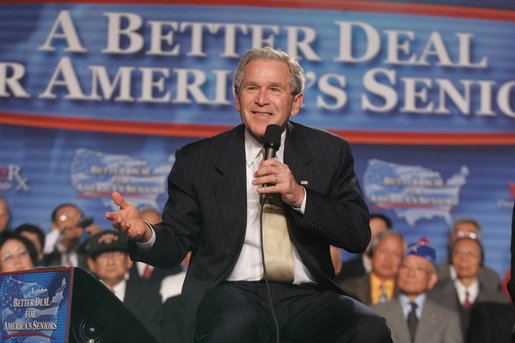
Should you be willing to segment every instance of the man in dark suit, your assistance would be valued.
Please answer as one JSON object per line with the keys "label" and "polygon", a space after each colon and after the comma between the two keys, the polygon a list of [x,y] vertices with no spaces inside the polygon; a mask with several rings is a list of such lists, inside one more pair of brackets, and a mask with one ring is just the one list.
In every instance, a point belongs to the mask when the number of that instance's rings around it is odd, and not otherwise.
{"label": "man in dark suit", "polygon": [[[339,137],[289,121],[290,116],[298,114],[302,104],[304,79],[302,69],[296,60],[282,52],[269,48],[248,50],[234,76],[234,93],[243,124],[219,135],[192,143],[177,151],[175,164],[168,179],[169,198],[163,212],[163,222],[157,225],[146,225],[140,218],[135,208],[118,193],[113,193],[113,199],[121,210],[105,214],[114,227],[128,235],[131,257],[163,267],[176,265],[191,250],[192,254],[182,293],[184,338],[181,342],[269,342],[279,338],[299,342],[390,342],[388,329],[383,319],[358,302],[346,296],[335,281],[329,246],[333,245],[355,253],[363,252],[369,241],[368,212],[353,167],[353,158],[348,143]],[[292,265],[288,276],[273,282],[276,277],[264,272],[261,254],[259,193],[263,193],[274,199],[279,195],[277,208],[281,208],[287,222],[286,236],[281,242],[292,241],[290,253]],[[261,152],[265,130],[271,123],[281,127],[281,146],[276,157],[262,161]]]}

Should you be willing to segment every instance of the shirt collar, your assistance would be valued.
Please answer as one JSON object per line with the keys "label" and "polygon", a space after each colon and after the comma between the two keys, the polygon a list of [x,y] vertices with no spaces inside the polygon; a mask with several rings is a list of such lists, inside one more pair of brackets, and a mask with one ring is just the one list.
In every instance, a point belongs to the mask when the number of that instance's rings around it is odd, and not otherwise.
{"label": "shirt collar", "polygon": [[[406,319],[408,315],[411,310],[410,300],[409,299],[406,295],[401,293],[398,298],[400,302],[404,317]],[[414,301],[417,305],[416,313],[418,318],[421,318],[423,307],[426,299],[426,295],[427,294],[423,293],[416,297]]]}
{"label": "shirt collar", "polygon": [[[263,144],[257,140],[254,136],[251,135],[249,131],[245,127],[245,147],[246,159],[247,167],[250,167],[254,161],[260,153],[262,147],[263,149]],[[282,161],[284,154],[284,146],[286,135],[286,129],[281,134],[281,145],[276,154],[278,160]]]}
{"label": "shirt collar", "polygon": [[474,302],[479,292],[479,283],[477,279],[468,287],[466,287],[458,280],[460,279],[456,279],[454,282],[458,296],[461,304],[462,302],[462,305],[465,301],[466,296],[465,295],[467,291],[469,294],[469,300],[471,303]]}

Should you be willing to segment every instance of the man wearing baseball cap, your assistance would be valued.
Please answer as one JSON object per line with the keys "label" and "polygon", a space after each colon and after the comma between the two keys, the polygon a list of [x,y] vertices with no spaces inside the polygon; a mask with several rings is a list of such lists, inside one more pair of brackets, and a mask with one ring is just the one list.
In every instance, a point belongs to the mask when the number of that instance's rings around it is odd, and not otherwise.
{"label": "man wearing baseball cap", "polygon": [[426,297],[426,292],[434,286],[438,279],[435,270],[436,253],[427,240],[423,238],[417,242],[410,245],[405,253],[398,273],[397,280],[400,293],[397,297],[383,304],[379,304],[371,307],[385,318],[390,329],[394,343],[462,343],[462,337],[458,314],[437,304]]}
{"label": "man wearing baseball cap", "polygon": [[159,342],[161,339],[161,326],[163,319],[163,310],[159,293],[148,291],[144,284],[135,280],[129,279],[129,270],[133,263],[128,255],[126,238],[121,235],[117,230],[103,230],[89,238],[87,246],[89,256],[87,261],[90,271],[94,273],[102,283],[106,285],[124,304],[149,331]]}

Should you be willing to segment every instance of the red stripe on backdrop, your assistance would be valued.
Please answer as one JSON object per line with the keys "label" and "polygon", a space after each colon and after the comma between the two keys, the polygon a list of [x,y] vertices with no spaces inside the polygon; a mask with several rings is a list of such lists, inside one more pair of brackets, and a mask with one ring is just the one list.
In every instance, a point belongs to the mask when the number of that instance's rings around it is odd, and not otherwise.
{"label": "red stripe on backdrop", "polygon": [[[258,7],[333,10],[384,13],[412,14],[416,15],[439,16],[506,21],[515,21],[515,11],[483,8],[479,8],[460,6],[451,6],[424,4],[388,2],[364,1],[322,0],[308,0],[304,1],[300,0],[254,0],[251,5],[244,4],[241,0],[149,0],[145,1],[139,0],[78,0],[77,4],[84,3],[107,4],[156,4],[167,5],[171,4],[186,5],[236,6],[243,7],[247,6]],[[17,3],[51,3],[74,4],[69,0],[52,0],[48,1],[40,0],[24,1],[22,0]],[[0,0],[0,4],[5,3],[12,4],[13,0]]]}
{"label": "red stripe on backdrop", "polygon": [[[38,115],[9,113],[0,112],[0,124],[4,124],[48,128],[114,133],[152,135],[191,137],[202,137],[211,136],[231,128],[231,126],[195,124],[142,122],[138,121],[123,121]],[[409,132],[387,131],[343,130],[328,130],[354,143],[371,144],[400,144],[405,145],[409,144],[422,145],[515,145],[515,134],[511,132],[493,133],[432,132]]]}

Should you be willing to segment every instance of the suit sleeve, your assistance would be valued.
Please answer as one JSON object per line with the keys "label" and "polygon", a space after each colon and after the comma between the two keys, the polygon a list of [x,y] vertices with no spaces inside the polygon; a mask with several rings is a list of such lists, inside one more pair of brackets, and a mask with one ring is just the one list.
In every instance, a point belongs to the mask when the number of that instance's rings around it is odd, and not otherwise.
{"label": "suit sleeve", "polygon": [[301,226],[326,238],[330,244],[344,249],[353,253],[362,253],[370,241],[369,214],[368,209],[363,197],[359,183],[354,171],[354,161],[348,142],[341,141],[336,158],[338,162],[327,193],[308,188],[306,189],[307,195],[306,210],[300,222]]}

